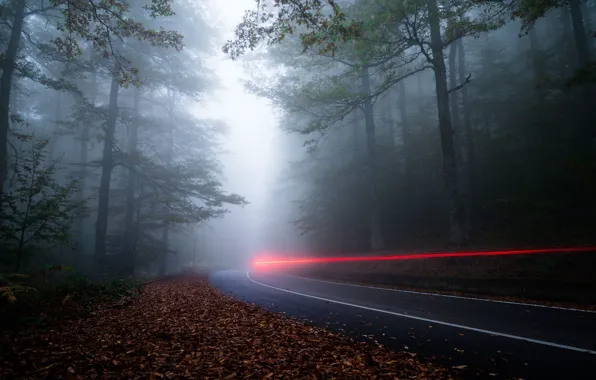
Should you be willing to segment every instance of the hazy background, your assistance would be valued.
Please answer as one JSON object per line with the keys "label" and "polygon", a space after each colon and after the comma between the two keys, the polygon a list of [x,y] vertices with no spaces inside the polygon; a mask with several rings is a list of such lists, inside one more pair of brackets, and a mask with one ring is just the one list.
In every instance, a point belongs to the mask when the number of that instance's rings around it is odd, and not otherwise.
{"label": "hazy background", "polygon": [[[226,122],[230,128],[230,134],[224,141],[224,148],[227,152],[220,158],[225,167],[224,183],[226,190],[243,195],[251,203],[244,207],[230,206],[230,213],[223,218],[210,221],[197,232],[197,253],[201,250],[209,252],[209,262],[222,263],[232,263],[264,248],[259,236],[264,219],[268,186],[274,179],[277,172],[276,161],[276,143],[280,138],[277,126],[278,118],[268,101],[250,94],[244,89],[243,80],[248,77],[243,64],[231,60],[218,49],[217,55],[208,60],[208,65],[215,70],[221,88],[211,93],[203,107],[197,110],[206,116]],[[220,31],[224,41],[233,38],[234,28],[241,20],[245,10],[255,6],[253,0],[212,1]]]}

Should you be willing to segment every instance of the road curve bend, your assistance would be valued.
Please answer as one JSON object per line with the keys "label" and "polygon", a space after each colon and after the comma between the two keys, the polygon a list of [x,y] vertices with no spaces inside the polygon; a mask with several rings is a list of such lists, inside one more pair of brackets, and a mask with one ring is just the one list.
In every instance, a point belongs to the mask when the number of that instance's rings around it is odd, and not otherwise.
{"label": "road curve bend", "polygon": [[481,378],[515,377],[525,379],[563,378],[584,379],[593,378],[593,369],[596,365],[596,312],[450,296],[446,295],[369,287],[302,278],[283,274],[229,270],[213,273],[210,278],[211,283],[222,291],[244,301],[253,303],[270,310],[306,320],[310,322],[359,339],[375,340],[393,349],[409,351],[447,366],[468,367],[467,376]]}

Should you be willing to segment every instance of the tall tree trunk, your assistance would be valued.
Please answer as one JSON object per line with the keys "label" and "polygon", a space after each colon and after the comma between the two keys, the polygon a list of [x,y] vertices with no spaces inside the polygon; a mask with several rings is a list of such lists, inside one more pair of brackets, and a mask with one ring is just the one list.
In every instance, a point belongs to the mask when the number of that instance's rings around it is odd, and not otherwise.
{"label": "tall tree trunk", "polygon": [[582,11],[580,5],[581,4],[580,0],[569,0],[569,7],[573,30],[573,34],[577,52],[578,63],[581,68],[586,67],[590,62],[589,45],[583,19]]}
{"label": "tall tree trunk", "polygon": [[[453,93],[449,95],[449,100],[452,124],[452,127],[454,131],[454,140],[457,146],[459,135],[458,131],[460,122],[458,103],[458,92],[454,91]],[[452,43],[450,46],[448,58],[449,70],[449,86],[454,89],[457,85],[457,69],[456,65],[457,51],[457,43]]]}
{"label": "tall tree trunk", "polygon": [[[87,166],[88,162],[88,155],[90,136],[90,127],[89,123],[83,123],[81,134],[81,148],[79,158],[81,166],[80,175],[80,188],[77,194],[77,202],[84,202],[86,195],[88,170]],[[78,256],[86,254],[86,240],[87,222],[85,216],[80,216],[77,222],[77,229],[76,236],[77,248],[75,254],[75,265],[77,265]],[[97,92],[97,69],[94,68],[92,73],[91,96],[90,102],[92,107],[95,108]]]}
{"label": "tall tree trunk", "polygon": [[164,276],[167,272],[167,264],[169,245],[169,224],[166,220],[162,233],[162,240],[164,243],[164,249],[161,253],[159,257],[159,269],[158,276]]}
{"label": "tall tree trunk", "polygon": [[[584,24],[582,12],[580,5],[580,0],[569,0],[569,6],[573,30],[573,34],[577,52],[578,69],[582,69],[588,67],[590,63],[590,49]],[[596,128],[593,115],[591,102],[593,85],[585,84],[582,89],[583,103],[583,119],[584,129],[579,142],[583,142],[587,153],[590,154],[592,150],[592,145],[596,136]]]}
{"label": "tall tree trunk", "polygon": [[[359,114],[355,111],[351,114],[352,122],[352,135],[353,153],[351,163],[359,168],[361,163],[360,158],[361,157],[360,150],[360,136],[361,132]],[[358,223],[352,222],[351,224],[352,230],[350,234],[345,237],[350,244],[349,249],[353,252],[357,252],[360,247],[360,240],[361,236]],[[361,213],[361,205],[363,200],[361,194],[358,192],[353,192],[352,197],[352,201],[357,214],[358,219],[360,219]]]}
{"label": "tall tree trunk", "polygon": [[394,104],[392,104],[392,98],[387,96],[387,100],[380,103],[377,103],[377,107],[380,107],[382,115],[382,122],[384,126],[383,136],[388,136],[387,141],[387,147],[385,148],[391,155],[392,158],[395,153],[396,149],[396,128],[394,124],[393,114]]}
{"label": "tall tree trunk", "polygon": [[442,38],[440,28],[440,21],[439,12],[436,0],[427,0],[428,16],[430,28],[432,57],[432,61],[435,77],[436,93],[441,144],[443,160],[443,169],[449,220],[449,244],[456,246],[460,246],[464,241],[464,235],[463,220],[464,216],[463,207],[460,197],[458,186],[458,176],[456,158],[456,154],[454,144],[454,134],[451,122],[451,115],[449,107],[449,94],[447,85],[446,70],[444,59]]}
{"label": "tall tree trunk", "polygon": [[136,87],[134,95],[134,119],[131,128],[128,143],[128,152],[131,159],[129,163],[131,167],[128,172],[126,199],[124,242],[124,253],[126,257],[126,263],[125,274],[134,275],[136,257],[134,237],[134,233],[135,227],[134,223],[135,199],[137,177],[134,170],[137,157],[138,131],[140,122],[139,110],[140,96],[141,92],[140,87]]}
{"label": "tall tree trunk", "polygon": [[48,155],[47,157],[48,163],[53,161],[56,157],[56,146],[59,138],[60,128],[59,124],[62,117],[62,92],[58,91],[56,95],[56,107],[54,117],[55,120],[52,134],[50,137],[50,141],[48,149]]}
{"label": "tall tree trunk", "polygon": [[[456,164],[458,175],[459,195],[464,205],[468,197],[468,193],[465,168],[463,154],[463,137],[459,107],[459,92],[461,89],[455,91],[449,95],[449,100],[452,126],[453,130]],[[449,87],[456,88],[458,84],[456,58],[457,60],[458,43],[455,42],[450,45],[450,49],[448,58],[449,66]],[[466,213],[462,221],[462,228],[463,238],[466,242],[469,238],[469,224],[467,218],[467,209],[465,206],[463,212]]]}
{"label": "tall tree trunk", "polygon": [[10,126],[10,101],[13,77],[21,34],[23,28],[26,0],[17,0],[15,7],[15,13],[9,41],[3,60],[2,73],[0,80],[0,199],[4,190],[4,186],[8,173],[8,134]]}
{"label": "tall tree trunk", "polygon": [[[536,168],[539,170],[533,170],[531,176],[533,184],[539,185],[543,177],[544,169],[549,166],[549,160],[550,156],[548,150],[549,141],[548,140],[548,124],[543,122],[538,113],[534,121],[535,129],[534,133],[530,134],[529,141],[531,151],[536,151]],[[544,92],[541,87],[541,81],[544,73],[543,64],[543,60],[541,56],[541,51],[537,34],[533,27],[528,33],[530,49],[532,70],[534,82],[534,96],[533,101],[535,110],[539,112],[545,108]]]}
{"label": "tall tree trunk", "polygon": [[379,198],[377,164],[377,152],[375,131],[374,112],[372,101],[368,98],[371,93],[370,79],[368,67],[365,66],[362,70],[362,85],[363,93],[368,99],[364,104],[364,112],[366,128],[366,140],[368,164],[367,172],[368,176],[367,183],[368,187],[370,207],[369,211],[370,247],[373,251],[384,249],[384,244],[379,215]]}
{"label": "tall tree trunk", "polygon": [[[593,163],[596,157],[596,115],[593,110],[594,96],[595,87],[593,83],[586,83],[582,85],[581,92],[582,101],[581,119],[582,131],[579,133],[578,146],[582,147],[582,152],[586,160]],[[581,4],[582,0],[570,0],[569,5],[574,39],[577,52],[577,60],[578,64],[577,69],[585,69],[591,64],[590,49],[590,45],[588,41],[583,19],[583,14]],[[580,220],[585,223],[593,223],[595,211],[592,201],[591,203],[582,205]],[[591,183],[586,184],[582,181],[576,187],[579,191],[578,197],[585,199],[592,199],[590,191],[586,191]]]}
{"label": "tall tree trunk", "polygon": [[571,23],[569,6],[564,6],[560,8],[557,19],[553,25],[551,38],[560,38],[562,42],[561,48],[566,60],[566,66],[565,68],[569,70],[572,67],[576,67],[578,62],[576,51],[571,43],[573,32],[573,28]]}
{"label": "tall tree trunk", "polygon": [[[167,204],[164,208],[164,217],[165,217],[163,230],[162,235],[162,240],[164,245],[164,249],[160,256],[159,265],[159,275],[162,276],[167,273],[167,263],[169,247],[169,230],[170,224],[168,220],[170,213]],[[174,145],[174,133],[173,126],[170,126],[168,133],[168,142],[167,149],[165,157],[166,164],[168,169],[171,169],[172,159],[173,161]],[[168,109],[168,111],[171,119],[174,120],[173,105]],[[175,99],[173,99],[172,104],[175,104]]]}
{"label": "tall tree trunk", "polygon": [[[470,103],[468,93],[468,88],[464,85],[461,89],[462,104],[463,128],[465,144],[466,172],[466,179],[467,181],[466,188],[468,192],[467,196],[464,200],[464,204],[466,216],[466,234],[469,238],[473,232],[474,218],[473,220],[476,191],[476,159],[475,142],[472,127]],[[458,46],[458,74],[460,86],[465,83],[467,71],[464,46],[462,38],[457,42]]]}
{"label": "tall tree trunk", "polygon": [[101,260],[106,255],[105,242],[107,233],[109,205],[109,196],[111,180],[111,176],[114,164],[113,159],[113,147],[115,140],[116,123],[118,116],[118,105],[119,85],[117,81],[117,71],[115,67],[112,78],[110,91],[108,117],[105,132],[102,161],[102,170],[100,182],[95,242],[95,254],[97,258]]}
{"label": "tall tree trunk", "polygon": [[353,155],[354,161],[358,161],[359,159],[359,151],[360,141],[359,136],[360,128],[358,115],[355,111],[352,115],[353,118],[352,123],[353,130],[352,134],[353,140],[352,138],[353,146]]}
{"label": "tall tree trunk", "polygon": [[142,208],[144,193],[144,186],[142,182],[139,182],[139,186],[138,193],[139,193],[137,202],[136,203],[136,219],[134,222],[135,227],[134,229],[133,244],[133,248],[136,252],[141,233],[141,218]]}
{"label": "tall tree trunk", "polygon": [[398,83],[398,104],[402,134],[404,161],[405,185],[405,213],[407,218],[412,218],[411,214],[413,198],[413,188],[414,184],[412,162],[411,133],[410,126],[408,122],[405,79]]}

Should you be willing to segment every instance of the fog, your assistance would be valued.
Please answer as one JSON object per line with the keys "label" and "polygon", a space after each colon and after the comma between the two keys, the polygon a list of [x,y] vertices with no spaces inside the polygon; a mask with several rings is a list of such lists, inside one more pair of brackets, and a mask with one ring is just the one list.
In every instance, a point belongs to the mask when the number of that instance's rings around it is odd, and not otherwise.
{"label": "fog", "polygon": [[[218,78],[221,89],[214,92],[213,97],[202,106],[199,112],[204,112],[211,117],[225,121],[231,128],[230,134],[223,140],[225,153],[221,159],[225,169],[225,183],[227,188],[246,197],[250,204],[243,207],[230,207],[230,213],[223,218],[211,221],[201,229],[200,236],[203,258],[206,264],[231,265],[241,265],[255,252],[266,249],[259,239],[261,224],[265,222],[266,204],[268,187],[275,178],[279,160],[277,156],[276,143],[279,138],[277,113],[268,100],[252,95],[245,90],[243,82],[248,76],[244,66],[231,60],[219,50],[216,55],[210,58],[209,63]],[[241,21],[245,11],[253,6],[253,0],[235,0],[228,2],[213,2],[213,8],[217,15],[223,41],[233,38],[235,26]]]}
{"label": "fog", "polygon": [[432,2],[340,1],[337,9],[324,4],[316,17],[298,3],[281,7],[296,12],[268,13],[274,1],[234,0],[175,1],[165,7],[148,0],[113,10],[88,5],[65,9],[60,5],[45,8],[41,2],[18,0],[4,11],[1,43],[4,57],[0,98],[2,217],[1,221],[2,265],[15,271],[62,263],[94,274],[170,273],[192,265],[234,267],[246,265],[256,254],[333,255],[437,250],[511,248],[593,244],[596,209],[590,189],[595,185],[594,38],[595,5],[591,2],[527,11],[525,2],[453,2],[435,9]]}

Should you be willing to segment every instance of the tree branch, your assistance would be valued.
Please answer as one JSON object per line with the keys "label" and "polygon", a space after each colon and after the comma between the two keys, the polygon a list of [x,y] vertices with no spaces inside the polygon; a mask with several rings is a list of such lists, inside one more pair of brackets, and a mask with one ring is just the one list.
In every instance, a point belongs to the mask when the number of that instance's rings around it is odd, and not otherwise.
{"label": "tree branch", "polygon": [[43,13],[49,10],[56,9],[56,7],[52,6],[48,7],[44,7],[37,9],[32,10],[28,12],[25,12],[24,15],[25,18],[29,16],[41,13]]}
{"label": "tree branch", "polygon": [[472,82],[471,76],[473,75],[470,72],[466,77],[464,82],[449,90],[448,89],[448,93],[451,93],[458,90],[462,88],[466,85]]}

